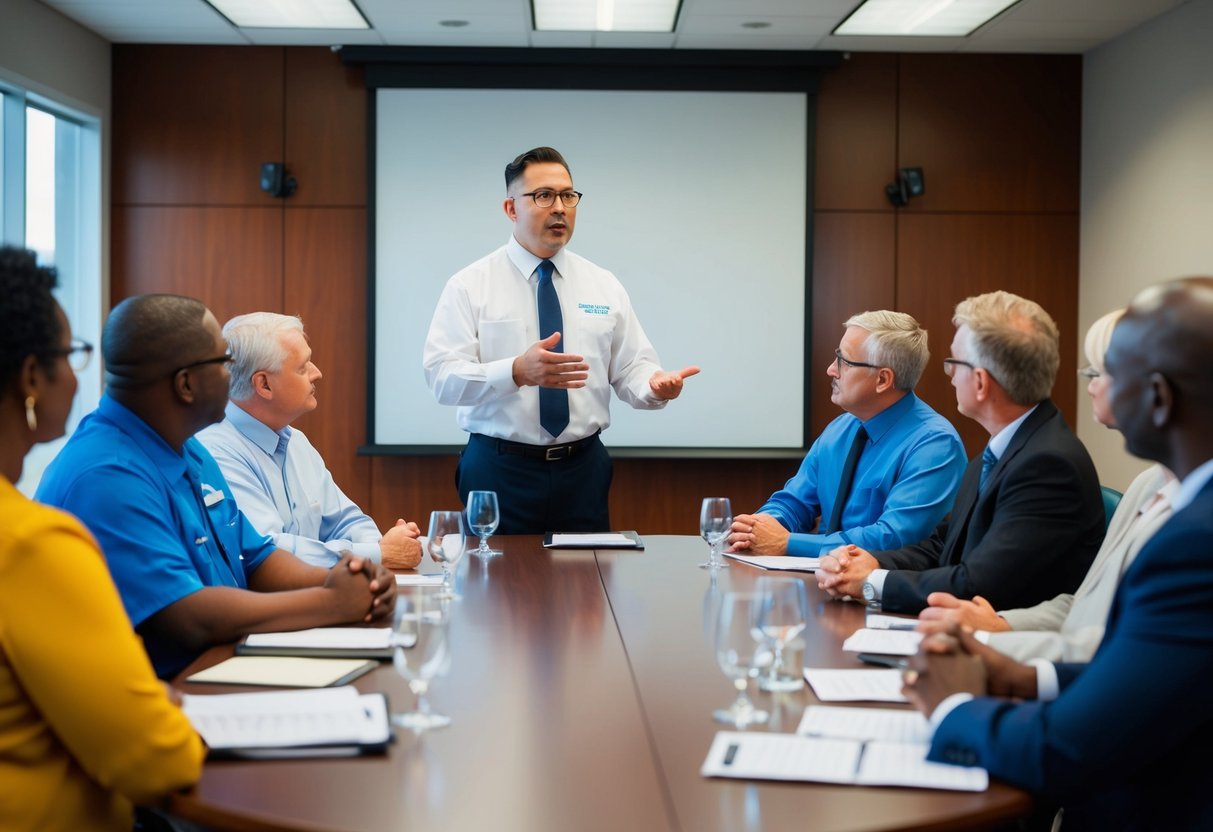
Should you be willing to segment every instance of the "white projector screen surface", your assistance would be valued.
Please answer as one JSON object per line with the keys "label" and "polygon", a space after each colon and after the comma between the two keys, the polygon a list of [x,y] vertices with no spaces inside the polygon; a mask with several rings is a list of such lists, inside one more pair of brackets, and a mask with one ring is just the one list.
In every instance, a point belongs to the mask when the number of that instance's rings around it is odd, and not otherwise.
{"label": "white projector screen surface", "polygon": [[613,272],[627,289],[640,321],[667,370],[698,364],[703,372],[687,381],[683,395],[660,411],[638,411],[614,397],[604,443],[616,448],[785,449],[804,445],[808,124],[806,93],[431,89],[376,89],[373,444],[381,446],[460,446],[467,437],[455,424],[455,408],[437,405],[424,380],[422,349],[439,293],[452,274],[507,242],[513,226],[503,212],[505,164],[525,150],[546,144],[558,149],[569,163],[575,187],[584,193],[569,249]]}

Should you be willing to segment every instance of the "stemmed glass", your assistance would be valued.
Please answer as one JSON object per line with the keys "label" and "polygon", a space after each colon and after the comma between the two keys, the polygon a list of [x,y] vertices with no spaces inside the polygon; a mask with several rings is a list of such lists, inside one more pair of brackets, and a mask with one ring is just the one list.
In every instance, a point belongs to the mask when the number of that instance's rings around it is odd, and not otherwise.
{"label": "stemmed glass", "polygon": [[757,616],[764,598],[756,593],[727,592],[723,597],[716,635],[716,659],[721,669],[733,682],[739,696],[729,708],[713,711],[714,719],[719,722],[730,723],[740,729],[752,724],[763,724],[770,718],[768,712],[755,708],[747,694],[748,681],[752,678],[757,678],[771,658],[771,652],[764,643],[757,625]]}
{"label": "stemmed glass", "polygon": [[467,525],[479,539],[479,547],[472,550],[472,554],[482,558],[486,558],[501,555],[502,551],[493,549],[488,546],[488,539],[496,529],[499,523],[499,512],[497,494],[493,491],[471,491],[468,496],[467,513]]}
{"label": "stemmed glass", "polygon": [[773,650],[774,656],[768,672],[758,678],[759,689],[774,692],[798,690],[804,686],[803,669],[784,667],[784,648],[805,629],[808,612],[807,596],[802,581],[796,577],[759,577],[756,588],[762,599],[758,614],[758,628]]}
{"label": "stemmed glass", "polygon": [[709,558],[707,562],[699,564],[700,568],[714,569],[727,568],[728,565],[720,555],[721,545],[731,529],[732,521],[732,513],[729,499],[722,497],[706,497],[702,502],[700,520],[701,535],[709,545]]}
{"label": "stemmed glass", "polygon": [[431,558],[442,565],[443,573],[443,585],[438,597],[442,599],[458,600],[459,596],[454,592],[453,581],[453,573],[464,552],[466,544],[461,511],[431,511],[427,547]]}
{"label": "stemmed glass", "polygon": [[395,668],[407,682],[416,699],[416,709],[391,715],[391,722],[395,725],[420,733],[426,730],[446,727],[451,721],[449,716],[432,712],[426,698],[430,681],[446,668],[449,659],[448,620],[443,613],[437,594],[422,587],[412,587],[412,591],[398,594],[393,615],[393,663]]}

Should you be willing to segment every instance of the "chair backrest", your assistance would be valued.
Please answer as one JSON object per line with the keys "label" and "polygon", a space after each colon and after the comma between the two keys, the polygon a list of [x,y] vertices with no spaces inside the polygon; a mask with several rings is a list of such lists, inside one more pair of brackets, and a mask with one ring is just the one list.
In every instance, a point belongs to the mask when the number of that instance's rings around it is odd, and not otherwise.
{"label": "chair backrest", "polygon": [[1110,525],[1113,516],[1123,495],[1118,491],[1107,486],[1101,486],[1101,490],[1105,514],[1105,528]]}

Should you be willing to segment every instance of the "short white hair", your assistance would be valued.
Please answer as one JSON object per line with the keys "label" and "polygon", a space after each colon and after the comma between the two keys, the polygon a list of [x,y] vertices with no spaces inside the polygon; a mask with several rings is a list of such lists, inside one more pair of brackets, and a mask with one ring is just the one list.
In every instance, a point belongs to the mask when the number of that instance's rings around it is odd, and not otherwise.
{"label": "short white hair", "polygon": [[282,337],[291,332],[303,333],[303,323],[300,317],[268,312],[256,312],[233,317],[223,326],[223,334],[233,358],[230,374],[230,398],[235,401],[245,401],[253,396],[252,376],[259,371],[274,373],[280,372],[288,353],[282,343]]}
{"label": "short white hair", "polygon": [[893,370],[895,389],[911,391],[917,384],[929,361],[928,334],[913,317],[905,313],[886,310],[865,311],[846,320],[845,326],[861,328],[870,333],[864,342],[865,362]]}

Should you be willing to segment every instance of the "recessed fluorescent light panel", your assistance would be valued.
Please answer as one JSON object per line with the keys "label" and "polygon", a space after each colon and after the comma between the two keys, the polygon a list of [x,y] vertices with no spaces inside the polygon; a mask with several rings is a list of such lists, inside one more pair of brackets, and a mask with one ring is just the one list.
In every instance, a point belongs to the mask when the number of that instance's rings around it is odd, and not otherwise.
{"label": "recessed fluorescent light panel", "polygon": [[368,29],[369,25],[355,5],[349,0],[206,0],[236,26],[242,28],[350,29]]}
{"label": "recessed fluorescent light panel", "polygon": [[534,27],[536,31],[616,31],[639,32],[673,32],[681,0],[532,0]]}
{"label": "recessed fluorescent light panel", "polygon": [[965,37],[1011,6],[1019,0],[867,0],[833,30],[832,35]]}

